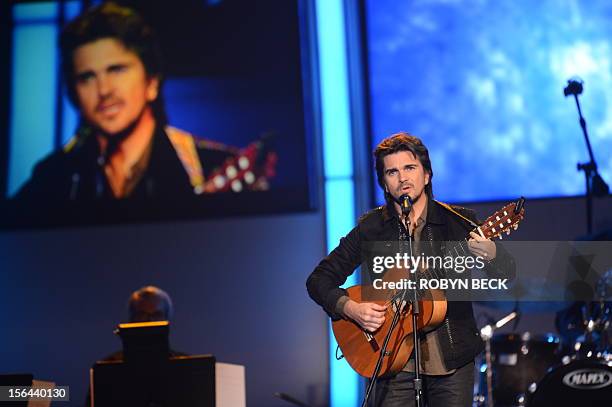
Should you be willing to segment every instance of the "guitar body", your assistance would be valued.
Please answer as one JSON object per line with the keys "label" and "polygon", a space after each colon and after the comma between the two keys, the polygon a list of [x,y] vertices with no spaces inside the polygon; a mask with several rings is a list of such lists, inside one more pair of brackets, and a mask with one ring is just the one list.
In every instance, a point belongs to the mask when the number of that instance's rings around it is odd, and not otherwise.
{"label": "guitar body", "polygon": [[[395,311],[392,306],[388,306],[384,323],[377,331],[369,335],[356,323],[350,320],[340,320],[332,322],[332,329],[345,358],[349,364],[356,372],[365,377],[372,377],[385,337],[390,329]],[[412,316],[410,307],[405,307],[400,316],[399,322],[392,333],[379,376],[391,375],[401,371],[409,359],[414,347],[412,336]],[[419,301],[420,311],[417,321],[419,330],[432,329],[443,321],[446,314],[447,302],[440,293],[431,292],[431,300]],[[362,302],[363,293],[362,286],[357,285],[348,288],[348,297],[357,302]],[[385,301],[367,301],[384,305]]]}

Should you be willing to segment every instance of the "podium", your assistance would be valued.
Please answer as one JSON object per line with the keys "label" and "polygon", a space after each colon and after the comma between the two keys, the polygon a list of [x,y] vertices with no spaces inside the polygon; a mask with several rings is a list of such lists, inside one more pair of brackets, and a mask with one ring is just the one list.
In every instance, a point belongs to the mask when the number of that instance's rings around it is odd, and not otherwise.
{"label": "podium", "polygon": [[215,395],[216,407],[246,407],[245,374],[245,367],[241,365],[222,363],[216,363],[215,386]]}
{"label": "podium", "polygon": [[131,363],[120,361],[97,362],[90,371],[91,403],[93,407],[129,406],[134,407],[246,407],[245,378],[245,366],[217,362],[212,355],[174,357],[163,361],[154,360],[149,363]]}

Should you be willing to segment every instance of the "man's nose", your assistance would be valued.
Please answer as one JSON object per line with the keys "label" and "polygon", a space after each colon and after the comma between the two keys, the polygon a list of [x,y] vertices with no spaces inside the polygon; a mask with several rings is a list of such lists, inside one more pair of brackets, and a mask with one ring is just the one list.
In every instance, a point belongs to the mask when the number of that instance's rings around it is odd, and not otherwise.
{"label": "man's nose", "polygon": [[97,83],[99,97],[105,97],[111,94],[113,90],[113,86],[112,81],[108,76],[103,74],[99,76]]}

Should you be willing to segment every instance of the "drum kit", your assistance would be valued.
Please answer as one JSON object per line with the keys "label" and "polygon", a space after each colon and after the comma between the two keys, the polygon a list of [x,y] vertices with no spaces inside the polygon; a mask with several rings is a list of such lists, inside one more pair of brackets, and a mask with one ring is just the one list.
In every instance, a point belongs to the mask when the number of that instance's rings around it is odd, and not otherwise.
{"label": "drum kit", "polygon": [[[479,389],[474,399],[474,406],[516,406],[538,407],[547,406],[612,406],[612,337],[610,333],[612,308],[612,269],[609,269],[597,283],[597,294],[593,300],[576,302],[557,313],[556,322],[560,337],[552,334],[537,336],[528,334],[498,334],[494,331],[519,316],[517,309],[500,320],[481,328],[481,336],[485,343],[485,361],[480,368]],[[581,112],[578,96],[583,90],[581,81],[569,80],[564,92],[565,96],[573,95],[577,104],[581,125],[590,154],[590,163],[578,165],[579,170],[584,171],[587,181],[587,231],[592,232],[592,196],[607,196],[610,190],[599,174],[590,172],[596,165],[590,147],[586,124]],[[599,238],[607,241],[604,232]]]}
{"label": "drum kit", "polygon": [[485,350],[484,361],[480,367],[478,391],[474,399],[474,406],[491,407],[525,406],[530,407],[555,406],[597,406],[612,405],[612,360],[610,326],[612,303],[600,299],[599,301],[576,303],[557,313],[557,324],[560,334],[532,335],[527,332],[520,334],[508,334],[494,333],[497,329],[519,316],[517,311],[511,313],[500,320],[481,329],[481,336],[485,342]]}

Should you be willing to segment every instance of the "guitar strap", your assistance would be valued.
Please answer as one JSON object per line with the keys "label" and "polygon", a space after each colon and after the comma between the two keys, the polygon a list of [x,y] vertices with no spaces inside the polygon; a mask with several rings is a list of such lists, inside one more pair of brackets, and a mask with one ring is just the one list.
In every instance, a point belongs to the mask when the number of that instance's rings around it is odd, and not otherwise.
{"label": "guitar strap", "polygon": [[434,201],[436,202],[446,209],[470,224],[472,227],[477,228],[480,226],[474,222],[466,217],[455,210],[449,205],[440,201]]}
{"label": "guitar strap", "polygon": [[177,155],[189,177],[191,185],[196,193],[201,193],[204,189],[204,176],[202,166],[198,154],[194,138],[191,134],[168,125],[165,129],[166,133],[174,148],[177,154]]}

